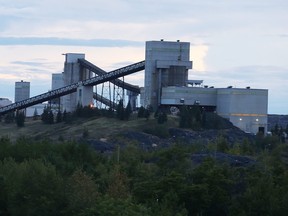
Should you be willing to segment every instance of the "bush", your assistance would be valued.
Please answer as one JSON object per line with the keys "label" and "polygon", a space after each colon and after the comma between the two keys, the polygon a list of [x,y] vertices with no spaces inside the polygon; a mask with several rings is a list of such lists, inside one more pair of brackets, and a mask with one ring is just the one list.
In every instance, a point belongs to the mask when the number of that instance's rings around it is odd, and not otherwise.
{"label": "bush", "polygon": [[151,127],[151,125],[143,130],[143,132],[153,135],[154,135],[160,138],[167,138],[171,135],[169,135],[169,131],[166,125],[161,125],[157,124],[159,125],[152,125]]}

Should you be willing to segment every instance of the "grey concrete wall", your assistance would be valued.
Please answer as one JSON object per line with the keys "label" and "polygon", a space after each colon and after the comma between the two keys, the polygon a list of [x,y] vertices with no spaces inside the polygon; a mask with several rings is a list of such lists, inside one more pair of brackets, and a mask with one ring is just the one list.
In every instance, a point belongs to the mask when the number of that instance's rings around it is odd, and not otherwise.
{"label": "grey concrete wall", "polygon": [[20,81],[22,82],[15,82],[15,102],[21,101],[26,99],[30,98],[30,82]]}
{"label": "grey concrete wall", "polygon": [[84,108],[84,106],[88,106],[93,105],[93,86],[82,86],[77,89],[77,103],[75,104],[79,104],[83,106]]}
{"label": "grey concrete wall", "polygon": [[[72,53],[68,53],[64,55],[66,55],[66,59],[64,65],[64,69],[63,78],[64,86],[66,86],[79,81],[82,80],[82,75],[80,69],[79,63],[78,62],[78,58],[85,58],[85,54]],[[62,107],[63,111],[66,110],[66,112],[72,112],[76,109],[77,105],[77,93],[73,93],[62,97],[64,98],[60,101],[63,103]]]}
{"label": "grey concrete wall", "polygon": [[198,105],[209,106],[216,106],[217,102],[216,103],[217,97],[217,89],[210,88],[194,87],[177,87],[173,86],[175,87],[163,87],[162,90],[161,104],[170,104],[179,105],[183,104],[180,100],[184,100],[184,104],[186,105],[194,105],[196,102],[200,104]]}
{"label": "grey concrete wall", "polygon": [[155,110],[160,104],[160,91],[162,86],[175,85],[180,86],[184,85],[188,77],[188,69],[192,68],[192,62],[190,62],[190,43],[186,42],[157,41],[146,41],[145,66],[145,83],[144,102],[144,106],[151,105]]}
{"label": "grey concrete wall", "polygon": [[268,108],[268,90],[264,89],[243,89],[228,88],[224,89],[218,89],[217,94],[217,112],[219,115],[228,119],[236,126],[244,131],[255,134],[259,131],[259,127],[264,127],[265,134],[267,132],[268,116],[267,118]]}

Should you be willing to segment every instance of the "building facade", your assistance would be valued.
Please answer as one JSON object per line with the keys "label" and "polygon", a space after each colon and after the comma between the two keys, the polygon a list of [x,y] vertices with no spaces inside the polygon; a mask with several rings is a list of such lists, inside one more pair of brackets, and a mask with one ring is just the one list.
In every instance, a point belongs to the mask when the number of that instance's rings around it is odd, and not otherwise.
{"label": "building facade", "polygon": [[15,102],[17,102],[30,98],[30,82],[24,82],[22,79],[21,82],[15,82]]}
{"label": "building facade", "polygon": [[164,106],[169,107],[185,105],[199,105],[204,109],[211,112],[215,112],[219,115],[231,121],[236,126],[246,132],[255,134],[259,132],[267,133],[268,89],[233,88],[230,86],[226,88],[215,88],[202,85],[203,80],[188,80],[188,69],[192,69],[192,61],[190,61],[190,44],[186,42],[171,42],[162,40],[160,41],[150,41],[146,42],[145,75],[145,86],[141,91],[140,102],[144,107],[151,106],[154,111],[160,106]]}
{"label": "building facade", "polygon": [[194,87],[181,87],[171,86],[162,88],[161,103],[162,106],[174,106],[189,105],[187,106],[197,105],[208,111],[214,111],[220,116],[227,119],[237,127],[246,132],[255,134],[259,132],[267,133],[268,123],[268,89],[235,88],[216,88]]}
{"label": "building facade", "polygon": [[[63,77],[63,73],[53,73],[52,75],[52,79],[51,90],[59,89],[60,88],[64,87]],[[61,97],[53,99],[50,102],[50,103],[53,107],[57,107],[57,108],[61,107]]]}
{"label": "building facade", "polygon": [[190,43],[177,41],[177,42],[166,41],[161,40],[161,41],[146,41],[145,66],[145,86],[144,95],[143,99],[145,107],[151,106],[155,111],[160,104],[161,92],[162,87],[171,86],[186,86],[186,82],[188,78],[188,69],[192,69],[192,62],[188,59],[190,59]]}
{"label": "building facade", "polygon": [[[85,59],[85,54],[73,53],[68,53],[64,55],[66,56],[65,60],[63,78],[63,82],[64,86],[66,86],[92,77],[92,72],[85,69],[81,69],[79,62],[78,64],[78,59]],[[64,112],[65,109],[66,111],[67,112],[72,112],[76,110],[78,104],[82,105],[83,106],[87,106],[93,103],[93,86],[82,86],[77,89],[77,92],[66,95],[61,100],[62,105],[61,106]]]}

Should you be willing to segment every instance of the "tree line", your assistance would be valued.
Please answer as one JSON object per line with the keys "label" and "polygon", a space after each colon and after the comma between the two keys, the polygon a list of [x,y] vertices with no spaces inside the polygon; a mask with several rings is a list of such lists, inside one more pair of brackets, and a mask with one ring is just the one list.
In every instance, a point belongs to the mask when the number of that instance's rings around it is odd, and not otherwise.
{"label": "tree line", "polygon": [[[232,166],[226,163],[221,163],[212,156],[205,159],[200,163],[193,162],[190,155],[196,153],[205,145],[200,143],[188,146],[180,143],[176,143],[166,148],[145,151],[139,148],[137,143],[127,140],[125,146],[119,147],[117,151],[107,154],[100,153],[84,142],[70,142],[64,141],[57,143],[48,140],[36,141],[23,136],[13,143],[7,137],[1,137],[0,142],[0,215],[8,216],[58,215],[95,216],[113,215],[142,216],[155,215],[159,216],[238,215],[287,215],[288,187],[288,146],[280,143],[276,140],[264,140],[269,138],[259,137],[258,144],[248,143],[248,145],[259,145],[258,150],[253,152],[246,151],[244,155],[249,155],[255,159],[256,163],[251,166]],[[225,141],[218,139],[218,151],[228,152],[237,154],[230,145],[222,149],[220,143]],[[265,146],[269,142],[274,145]]]}

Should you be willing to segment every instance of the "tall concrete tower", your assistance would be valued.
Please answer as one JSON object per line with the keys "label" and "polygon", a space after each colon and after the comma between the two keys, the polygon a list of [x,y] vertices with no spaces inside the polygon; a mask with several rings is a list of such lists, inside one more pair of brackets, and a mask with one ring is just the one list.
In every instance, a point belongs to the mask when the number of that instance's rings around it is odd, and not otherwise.
{"label": "tall concrete tower", "polygon": [[51,90],[54,90],[59,88],[64,87],[63,82],[63,73],[53,73],[52,75],[52,79]]}
{"label": "tall concrete tower", "polygon": [[[69,53],[65,54],[66,57],[64,67],[63,80],[64,86],[66,86],[92,77],[92,72],[89,71],[85,69],[81,69],[81,68],[78,62],[78,59],[85,59],[85,54],[73,53]],[[74,93],[67,95],[63,97],[62,104],[63,110],[65,110],[68,112],[72,112],[76,110],[77,106],[77,104],[81,104],[83,106],[87,106],[93,102],[93,86],[82,86],[78,88],[76,93]]]}
{"label": "tall concrete tower", "polygon": [[178,41],[174,42],[161,40],[161,41],[146,41],[145,66],[145,79],[144,102],[143,106],[151,106],[155,111],[160,104],[161,98],[161,88],[167,86],[186,86],[188,77],[188,69],[192,69],[192,61],[190,61],[190,42],[182,42]]}
{"label": "tall concrete tower", "polygon": [[[52,79],[51,90],[60,89],[58,88],[64,87],[63,77],[63,73],[53,73],[52,75]],[[51,102],[52,105],[57,105],[58,107],[61,103],[61,98],[54,98],[56,99],[52,99]]]}
{"label": "tall concrete tower", "polygon": [[24,82],[22,79],[21,82],[15,82],[15,102],[17,102],[30,98],[30,82]]}

